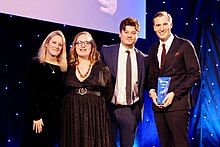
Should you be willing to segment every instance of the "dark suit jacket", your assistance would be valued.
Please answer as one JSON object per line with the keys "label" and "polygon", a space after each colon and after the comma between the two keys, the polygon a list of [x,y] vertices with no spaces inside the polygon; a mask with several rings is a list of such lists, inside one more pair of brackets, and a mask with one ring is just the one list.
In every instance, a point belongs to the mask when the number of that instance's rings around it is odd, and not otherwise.
{"label": "dark suit jacket", "polygon": [[[104,46],[101,49],[101,55],[103,59],[103,61],[110,69],[110,71],[112,75],[112,79],[115,85],[117,76],[118,58],[119,48],[119,44],[114,44],[116,45]],[[146,87],[146,65],[148,60],[147,59],[147,55],[143,54],[142,52],[135,48],[136,55],[137,59],[138,71],[138,86],[140,107],[142,107],[143,103],[143,99],[144,91]]]}
{"label": "dark suit jacket", "polygon": [[[158,77],[163,77],[167,76],[171,77],[171,81],[168,93],[169,92],[173,91],[175,94],[175,98],[174,96],[173,102],[167,109],[168,111],[179,110],[189,109],[191,108],[190,101],[190,89],[199,78],[201,73],[197,55],[195,50],[191,42],[185,39],[177,37],[178,36],[174,35],[174,39],[168,52],[166,56],[165,64],[163,69],[159,69],[159,64],[158,60],[157,55],[159,44],[159,43],[152,45],[149,51],[149,56],[150,68],[148,80],[149,82],[149,89],[153,89],[157,90],[157,83]],[[153,109],[155,110],[159,110],[154,104],[153,105]]]}

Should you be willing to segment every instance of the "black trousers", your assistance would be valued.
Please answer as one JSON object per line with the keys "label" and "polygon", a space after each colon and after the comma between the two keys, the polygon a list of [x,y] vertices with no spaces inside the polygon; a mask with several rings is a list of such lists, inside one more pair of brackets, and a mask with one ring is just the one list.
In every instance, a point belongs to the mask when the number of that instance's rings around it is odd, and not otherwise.
{"label": "black trousers", "polygon": [[138,103],[136,103],[134,104],[129,106],[127,105],[117,105],[111,104],[110,107],[111,128],[111,132],[113,141],[114,142],[114,146],[117,146],[117,143],[116,145],[118,130],[119,132],[120,146],[123,147],[132,147],[134,143],[135,134],[139,119],[140,119],[140,109]]}
{"label": "black trousers", "polygon": [[154,112],[154,115],[158,133],[160,141],[161,147],[189,147],[188,133],[189,127],[190,112],[187,110],[183,110],[179,111],[163,112]]}

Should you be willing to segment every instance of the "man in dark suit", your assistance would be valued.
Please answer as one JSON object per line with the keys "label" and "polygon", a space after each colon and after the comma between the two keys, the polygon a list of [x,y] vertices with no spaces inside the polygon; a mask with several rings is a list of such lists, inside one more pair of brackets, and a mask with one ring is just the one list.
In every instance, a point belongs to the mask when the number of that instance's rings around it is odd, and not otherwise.
{"label": "man in dark suit", "polygon": [[141,113],[141,109],[143,105],[144,84],[146,71],[145,67],[145,63],[147,60],[147,56],[142,53],[142,52],[135,48],[135,44],[138,38],[138,34],[140,26],[138,21],[134,18],[128,17],[121,21],[120,26],[120,31],[119,36],[121,41],[120,44],[105,46],[102,47],[101,52],[104,63],[109,67],[111,72],[113,81],[115,85],[114,95],[110,105],[111,129],[113,140],[116,147],[116,137],[117,131],[119,128],[121,147],[131,147],[133,146],[136,129],[138,124],[138,120],[140,120]]}
{"label": "man in dark suit", "polygon": [[[188,127],[190,115],[189,111],[190,107],[190,89],[200,77],[201,71],[196,52],[191,42],[185,39],[177,37],[171,33],[172,23],[172,19],[171,15],[163,11],[156,14],[153,19],[153,27],[159,39],[158,43],[152,45],[149,51],[150,70],[149,73],[149,87],[150,89],[149,94],[153,101],[153,107],[155,119],[160,141],[161,147],[168,147],[172,146],[177,147],[189,147],[188,134]],[[157,91],[158,77],[171,77],[171,80],[167,95],[165,97],[163,103],[159,105],[157,101]]]}

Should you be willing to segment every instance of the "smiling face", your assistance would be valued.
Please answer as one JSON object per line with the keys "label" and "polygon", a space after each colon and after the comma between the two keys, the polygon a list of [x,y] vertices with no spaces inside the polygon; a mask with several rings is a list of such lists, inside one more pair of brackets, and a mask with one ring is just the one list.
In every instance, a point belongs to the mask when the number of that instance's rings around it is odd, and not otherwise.
{"label": "smiling face", "polygon": [[59,35],[54,35],[48,42],[46,45],[47,50],[47,54],[45,55],[49,56],[47,55],[51,56],[56,57],[61,53],[63,46],[63,41],[61,36]]}
{"label": "smiling face", "polygon": [[92,49],[92,45],[91,42],[92,38],[89,36],[85,34],[80,34],[82,35],[79,35],[76,41],[76,52],[78,56],[85,59],[89,59],[90,54]]}
{"label": "smiling face", "polygon": [[171,35],[172,23],[167,15],[162,15],[164,16],[159,16],[155,18],[154,19],[154,30],[161,41],[163,41],[163,42],[167,40],[170,36]]}
{"label": "smiling face", "polygon": [[120,39],[121,39],[121,43],[127,48],[133,48],[138,38],[138,32],[135,27],[136,26],[129,26],[127,25],[123,31],[122,29],[119,35]]}

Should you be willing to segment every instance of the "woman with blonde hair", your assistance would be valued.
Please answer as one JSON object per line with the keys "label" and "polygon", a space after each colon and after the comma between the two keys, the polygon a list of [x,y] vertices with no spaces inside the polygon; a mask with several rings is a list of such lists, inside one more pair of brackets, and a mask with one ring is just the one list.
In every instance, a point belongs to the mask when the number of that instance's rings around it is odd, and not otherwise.
{"label": "woman with blonde hair", "polygon": [[38,55],[32,59],[28,67],[27,80],[28,93],[28,97],[30,101],[31,110],[30,115],[32,122],[32,132],[30,137],[27,142],[30,142],[23,146],[31,146],[53,147],[59,143],[60,129],[60,122],[61,118],[60,114],[61,108],[61,98],[63,97],[64,93],[63,75],[67,70],[66,47],[66,41],[64,36],[61,31],[57,30],[50,33],[44,40],[40,48],[39,47]]}

